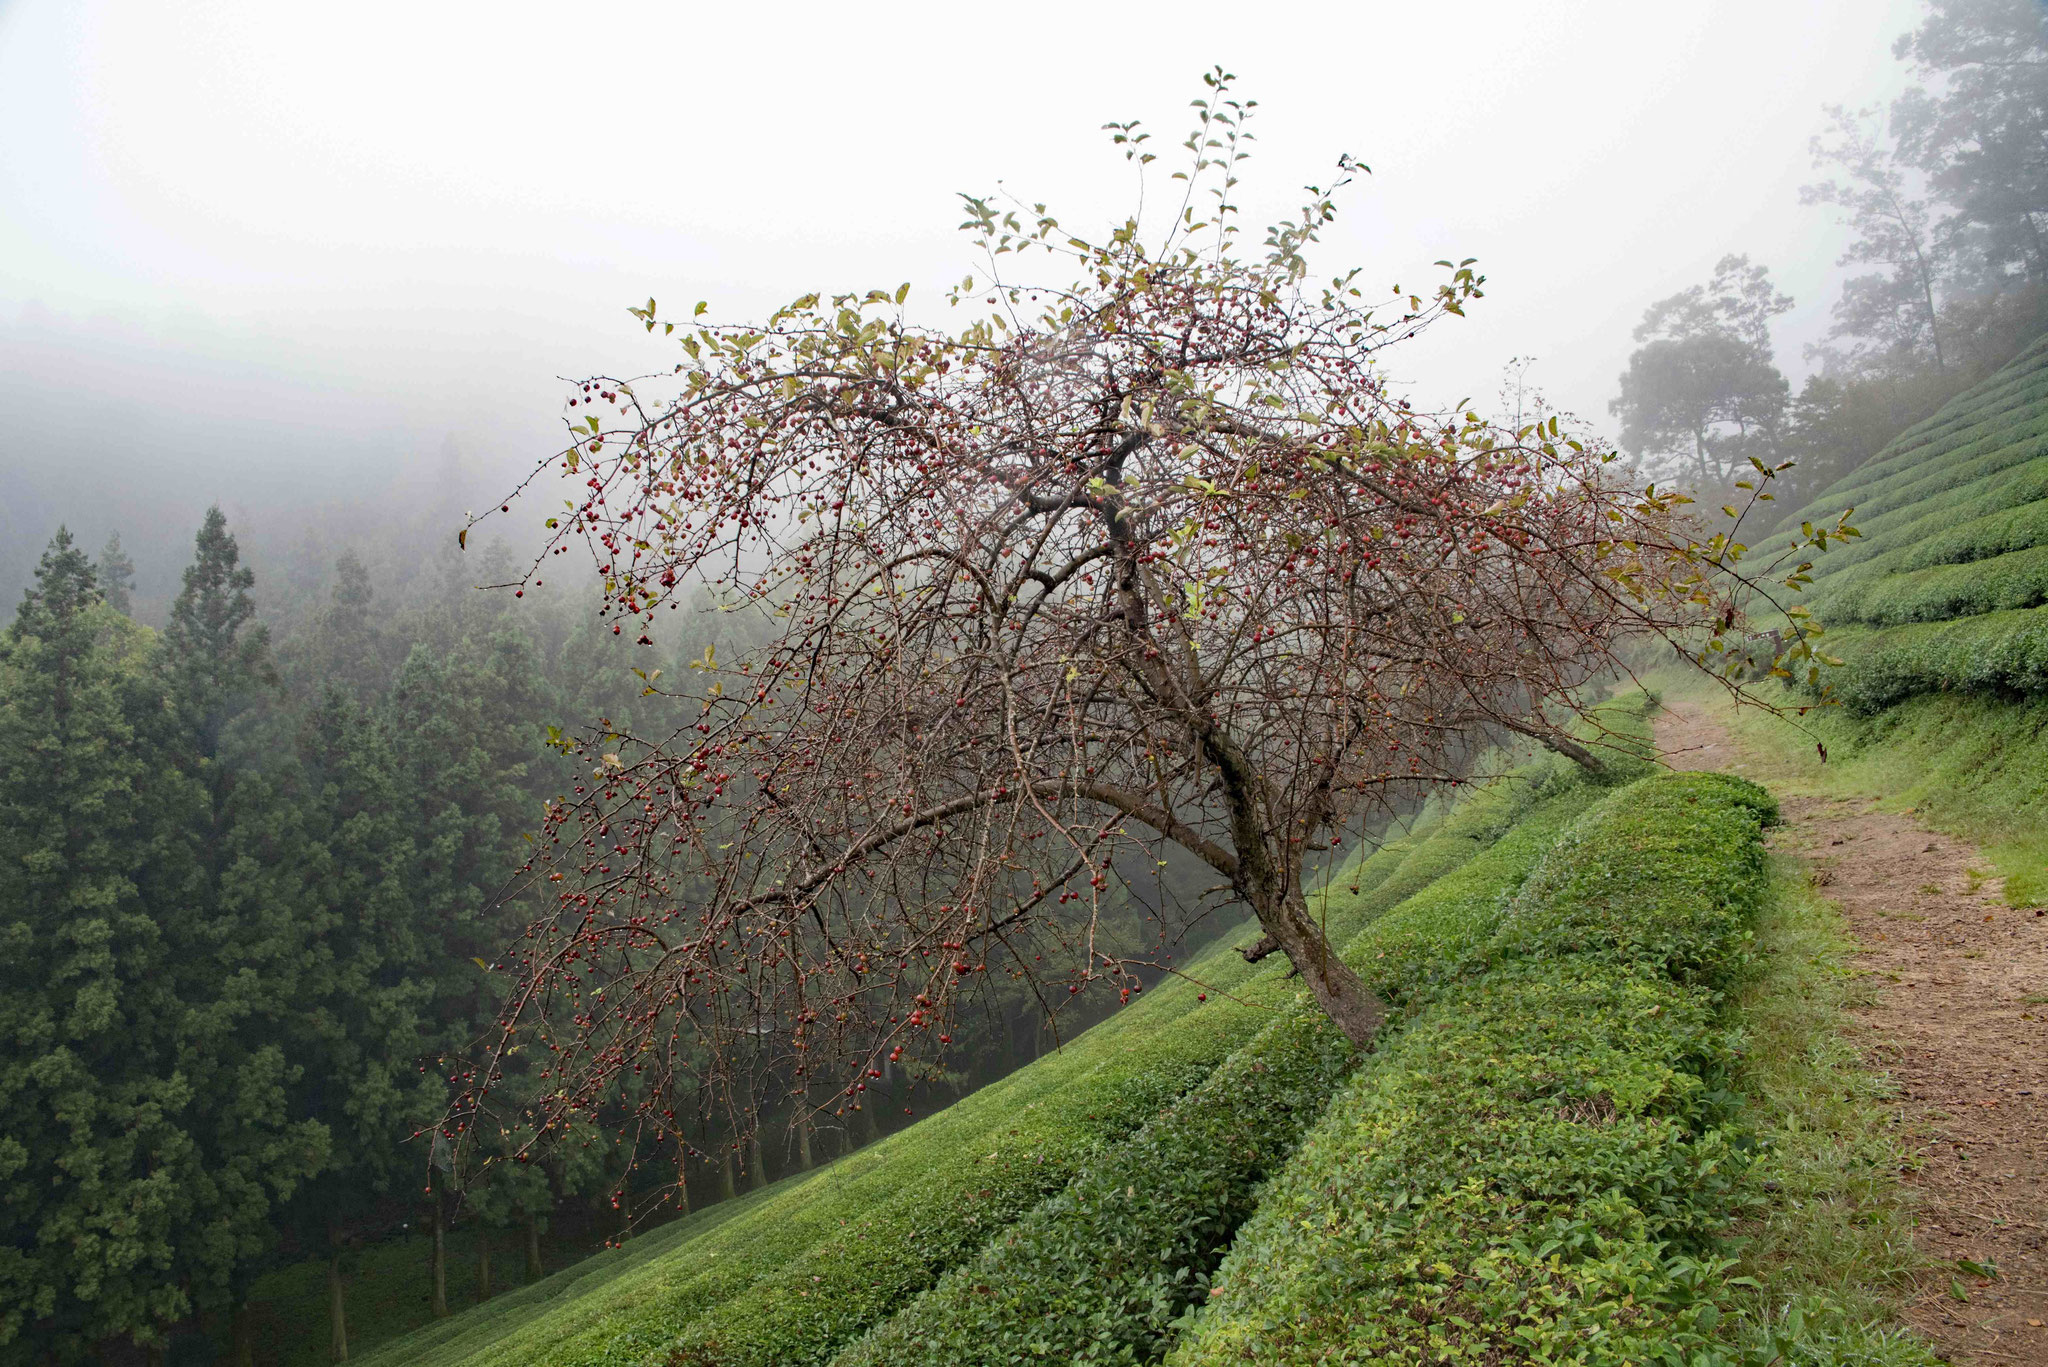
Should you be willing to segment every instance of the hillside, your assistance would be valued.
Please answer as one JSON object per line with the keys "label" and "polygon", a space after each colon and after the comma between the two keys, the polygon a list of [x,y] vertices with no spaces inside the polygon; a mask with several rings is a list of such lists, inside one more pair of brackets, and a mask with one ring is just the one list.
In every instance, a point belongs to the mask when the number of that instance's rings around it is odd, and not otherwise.
{"label": "hillside", "polygon": [[[1344,956],[1400,1007],[1379,1047],[1359,1060],[1272,962],[1253,969],[1223,945],[1061,1051],[849,1158],[735,1204],[703,1211],[614,1253],[400,1339],[358,1360],[382,1367],[951,1363],[1319,1361],[1428,1351],[1446,1361],[1551,1354],[1616,1363],[1672,1355],[1708,1362],[1767,1332],[1740,1271],[1770,1276],[1773,1296],[1805,1295],[1799,1280],[1718,1253],[1732,1214],[1764,1204],[1781,1174],[1753,1161],[1781,1106],[1744,1107],[1727,990],[1751,977],[1749,944],[1803,914],[1771,880],[1758,835],[1773,803],[1754,785],[1713,776],[1639,778],[1616,790],[1547,759],[1516,770],[1339,873],[1323,908]],[[1840,1295],[1813,1304],[1813,1324],[1829,1325]],[[1880,1360],[1922,1361],[1904,1339]],[[1626,730],[1645,733],[1641,703],[1626,711]]]}
{"label": "hillside", "polygon": [[[1789,522],[1832,520],[1847,508],[1862,535],[1816,556],[1809,605],[1827,628],[1822,649],[1845,662],[1827,678],[1843,707],[1809,714],[1798,732],[1757,722],[1738,730],[1782,752],[1777,776],[1831,792],[1881,797],[1896,808],[1913,808],[1937,829],[1981,845],[2005,879],[2006,896],[2016,906],[2048,900],[2048,543],[2048,336],[1791,514]],[[1784,543],[1781,535],[1758,547],[1766,556]],[[1785,700],[1809,703],[1811,692]]]}
{"label": "hillside", "polygon": [[[1617,793],[1547,759],[1494,782],[1335,876],[1322,907],[1344,956],[1401,1009],[1378,1049],[1354,1059],[1276,963],[1245,965],[1228,935],[1184,971],[1050,1056],[836,1164],[690,1217],[359,1357],[380,1367],[957,1363],[1052,1361],[1202,1363],[1431,1358],[1732,1361],[1763,1346],[1803,1361],[1926,1362],[1921,1341],[1885,1326],[1905,1288],[1921,1277],[1893,1183],[1868,1176],[1893,1144],[1881,1089],[1837,1043],[1849,1026],[1831,965],[1850,950],[1830,907],[1771,880],[1757,833],[1777,809],[1763,790],[1724,777],[1640,778]],[[1813,595],[1848,707],[1809,719],[1807,738],[1762,720],[1735,724],[1786,792],[1880,792],[1986,844],[2016,904],[2040,885],[2048,695],[2048,339],[1812,500],[1799,519],[1851,508],[1864,535],[1819,559]],[[1755,1063],[1734,1052],[1744,1030],[1764,1037]],[[1623,732],[1646,734],[1638,705],[1617,713]],[[1797,760],[1818,736],[1833,762]]]}
{"label": "hillside", "polygon": [[2048,694],[2048,504],[2048,338],[2042,338],[2003,369],[1903,435],[1845,479],[1826,489],[1790,520],[1820,523],[1851,507],[1861,538],[1831,549],[1815,560],[1811,607],[1830,628],[1829,649],[1854,661],[1838,685],[1851,711],[1866,714],[1915,695],[1955,690],[2024,698]]}

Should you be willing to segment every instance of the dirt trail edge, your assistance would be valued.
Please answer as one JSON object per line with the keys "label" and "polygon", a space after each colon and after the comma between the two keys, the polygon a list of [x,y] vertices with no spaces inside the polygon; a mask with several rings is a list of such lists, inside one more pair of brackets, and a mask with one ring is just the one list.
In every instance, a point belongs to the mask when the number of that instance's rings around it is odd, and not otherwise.
{"label": "dirt trail edge", "polygon": [[[1874,1068],[1891,1076],[1899,1088],[1902,1131],[1921,1162],[1904,1177],[1918,1198],[1918,1247],[1941,1264],[1907,1306],[1907,1321],[1955,1362],[2048,1364],[2048,1105],[2048,915],[2003,904],[2000,884],[1970,846],[1919,826],[1911,813],[1879,812],[1873,802],[1779,793],[1786,825],[1773,835],[1773,846],[1805,858],[1816,886],[1839,905],[1860,948],[1853,964],[1874,991],[1855,1016],[1865,1030],[1860,1042]],[[1746,770],[1742,753],[1706,707],[1674,699],[1658,717],[1657,738],[1668,763],[1682,769]],[[1997,1267],[1990,1281],[1957,1269],[1958,1260]]]}

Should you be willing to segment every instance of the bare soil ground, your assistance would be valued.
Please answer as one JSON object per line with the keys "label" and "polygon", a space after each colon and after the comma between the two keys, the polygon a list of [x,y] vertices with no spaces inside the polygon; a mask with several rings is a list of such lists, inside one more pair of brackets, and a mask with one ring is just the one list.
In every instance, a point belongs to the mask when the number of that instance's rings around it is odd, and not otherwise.
{"label": "bare soil ground", "polygon": [[[1815,884],[1840,906],[1860,949],[1853,964],[1872,990],[1856,1014],[1866,1055],[1899,1088],[1900,1124],[1912,1162],[1903,1176],[1918,1199],[1918,1247],[1935,1264],[1907,1308],[1906,1320],[1955,1362],[2048,1364],[2048,1007],[2048,908],[2011,908],[2001,901],[2002,886],[1970,846],[1919,826],[1911,813],[1877,811],[1875,804],[1780,792],[1785,823],[1772,842],[1806,860]],[[1744,771],[1744,755],[1705,707],[1677,700],[1658,719],[1657,740],[1674,768]],[[1960,1260],[1997,1269],[1991,1279],[1959,1269]]]}

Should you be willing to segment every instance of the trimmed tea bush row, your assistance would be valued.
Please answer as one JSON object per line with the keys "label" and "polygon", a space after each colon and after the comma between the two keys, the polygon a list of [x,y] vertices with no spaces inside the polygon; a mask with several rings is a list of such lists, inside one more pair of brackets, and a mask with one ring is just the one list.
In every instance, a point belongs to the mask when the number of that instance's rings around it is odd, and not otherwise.
{"label": "trimmed tea bush row", "polygon": [[1960,492],[2014,477],[2016,470],[2048,454],[2048,414],[2041,413],[2038,399],[2033,408],[2011,415],[2010,424],[1973,433],[1970,440],[1951,448],[1930,447],[1916,464],[1866,486],[1854,487],[1846,483],[1832,486],[1797,516],[1830,521],[1846,507],[1857,510],[1851,521],[1861,529],[1857,517],[1876,517],[1921,506],[1943,496],[1954,498]]}
{"label": "trimmed tea bush row", "polygon": [[[820,1361],[930,1287],[1023,1212],[1019,1202],[1049,1195],[1099,1150],[1074,1150],[1068,1163],[1036,1163],[1028,1174],[1044,1184],[993,1185],[983,1171],[907,1178],[905,1191],[847,1221],[847,1227],[717,1304],[678,1333],[671,1364],[776,1367]],[[1549,841],[1532,832],[1492,860],[1492,843],[1542,798],[1553,794],[1578,807],[1593,796],[1568,764],[1546,757],[1476,794],[1403,850],[1392,851],[1392,867],[1359,869],[1361,893],[1348,899],[1348,881],[1322,906],[1333,941],[1346,945],[1361,922],[1414,886],[1427,890],[1367,926],[1367,940],[1413,933],[1408,927],[1430,925],[1440,952],[1450,943],[1444,923],[1456,924],[1476,946],[1490,929],[1491,917],[1470,910],[1475,900],[1492,909],[1502,897],[1503,867],[1516,868],[1510,888]],[[1387,955],[1352,945],[1346,957],[1360,959],[1369,979],[1395,996],[1414,978],[1419,956]],[[1264,1013],[1288,1003],[1293,994],[1275,972],[1263,971],[1240,992],[1253,1011]],[[1639,697],[1607,708],[1606,723],[1626,736],[1641,733],[1646,700]],[[1073,1113],[1084,1104],[1064,1091],[1045,1104],[1067,1118],[1047,1128],[1048,1135],[1089,1129]],[[1195,1016],[1240,1043],[1250,1036],[1257,1017],[1216,1017]],[[1197,965],[1189,975],[1214,992],[1220,975]],[[1222,954],[1242,973],[1242,960],[1220,945],[1206,959]],[[1111,1103],[1086,1101],[1091,1117]],[[1444,952],[1429,956],[1429,968],[1441,968]],[[1171,990],[1190,993],[1197,983],[1182,981]],[[1561,813],[1550,825],[1554,831],[1570,813]],[[1146,1036],[1146,1053],[1159,1046]]]}
{"label": "trimmed tea bush row", "polygon": [[1925,623],[1874,631],[1857,631],[1828,636],[1829,648],[1841,654],[1850,666],[1833,682],[1848,711],[1865,716],[1922,693],[1967,692],[2034,697],[2048,696],[2048,609],[2037,609],[1999,612],[1953,621]]}
{"label": "trimmed tea bush row", "polygon": [[[1157,1360],[1175,1318],[1206,1294],[1211,1273],[1238,1225],[1253,1207],[1257,1185],[1287,1156],[1322,1108],[1349,1059],[1349,1048],[1316,1008],[1300,1001],[1194,1091],[945,1279],[834,1361],[834,1367],[878,1367],[899,1362],[939,1362],[954,1367],[1032,1362],[1117,1363]],[[1586,784],[1573,784],[1529,813],[1493,847],[1365,928],[1344,955],[1379,990],[1396,1002],[1426,994],[1487,942],[1505,901],[1564,827],[1598,795]],[[1446,826],[1466,825],[1461,811]]]}
{"label": "trimmed tea bush row", "polygon": [[1862,536],[1841,546],[1833,546],[1815,560],[1816,582],[1842,583],[1851,574],[1871,573],[1873,563],[1895,554],[1908,554],[1953,532],[1964,533],[1984,520],[2048,498],[2048,455],[2018,465],[1995,478],[1978,481],[1869,517],[1858,507],[1852,520]]}
{"label": "trimmed tea bush row", "polygon": [[[709,1311],[801,1275],[799,1264],[847,1256],[846,1245],[896,1246],[916,1242],[913,1229],[925,1233],[935,1257],[953,1242],[971,1247],[1065,1181],[1085,1157],[1134,1129],[1181,1092],[1195,1085],[1261,1022],[1255,1003],[1215,999],[1199,1009],[1190,991],[1181,1002],[1162,992],[1157,1009],[1128,1011],[1097,1026],[1078,1043],[821,1172],[598,1294],[541,1319],[469,1360],[476,1364],[619,1364],[666,1361],[683,1327]],[[795,1287],[785,1312],[807,1321],[808,1287]],[[1231,982],[1230,964],[1219,961],[1217,977]]]}
{"label": "trimmed tea bush row", "polygon": [[[411,1354],[412,1337],[390,1345],[379,1366],[508,1367],[659,1363],[683,1346],[844,1342],[924,1288],[1030,1206],[1063,1187],[1086,1160],[1130,1133],[1256,1032],[1293,994],[1277,956],[1254,970],[1233,952],[1250,927],[1215,944],[1170,980],[1060,1050],[904,1131],[807,1177],[778,1184],[729,1220],[604,1280],[592,1276],[573,1299],[495,1323],[488,1305],[430,1331],[451,1350]],[[1425,879],[1468,863],[1536,803],[1577,786],[1567,764],[1547,757],[1480,791],[1443,816],[1349,867],[1319,908],[1339,944]],[[1647,734],[1641,696],[1608,710],[1607,725],[1631,735]],[[859,1281],[853,1267],[884,1269]]]}
{"label": "trimmed tea bush row", "polygon": [[1248,1220],[1171,1364],[1593,1362],[1685,1361],[1708,1348],[1720,1262],[1706,1250],[1725,1215],[1734,1156],[1718,1129],[1731,1099],[1719,1087],[1729,1060],[1714,993],[1743,959],[1749,922],[1769,889],[1758,829],[1774,810],[1765,793],[1735,779],[1693,775],[1646,779],[1605,800],[1578,823],[1525,884],[1489,950],[1500,966],[1436,998],[1340,1096]]}
{"label": "trimmed tea bush row", "polygon": [[1967,497],[1951,501],[1945,497],[1901,510],[1896,527],[1880,529],[1858,520],[1863,538],[1827,552],[1815,565],[1816,581],[1824,579],[1827,592],[1839,593],[1890,573],[1905,573],[1938,565],[1969,563],[2048,542],[2048,458],[2018,469],[2005,479],[1976,484],[1953,492]]}
{"label": "trimmed tea bush row", "polygon": [[[1946,531],[1930,526],[1920,538],[1898,548],[1893,564],[1894,571],[1901,574],[1936,566],[1959,565],[1994,558],[2048,544],[2048,488],[2030,500],[2018,503],[2009,499],[1998,511],[1964,522],[1952,512],[1946,517]],[[2001,497],[2018,492],[2007,487],[1998,491]]]}
{"label": "trimmed tea bush row", "polygon": [[2014,464],[2017,446],[2036,445],[2048,432],[2041,406],[2048,398],[2048,347],[2038,342],[1996,374],[1948,402],[1937,414],[1906,432],[1847,477],[1819,493],[1793,520],[1830,516],[1845,503],[1876,514],[1922,501],[1933,494]]}
{"label": "trimmed tea bush row", "polygon": [[969,1363],[1146,1361],[1157,1357],[1166,1328],[1207,1285],[1207,1275],[1251,1207],[1256,1185],[1289,1155],[1353,1059],[1348,1042],[1318,1013],[1296,1009],[1266,1027],[1204,1083],[953,1272],[834,1360],[836,1367],[888,1367],[905,1362]]}
{"label": "trimmed tea bush row", "polygon": [[1824,621],[1853,621],[1884,625],[1947,620],[1995,611],[2029,608],[2048,601],[2048,546],[2039,546],[1972,563],[1943,565],[1870,579],[1848,591],[1824,593],[1815,606]]}

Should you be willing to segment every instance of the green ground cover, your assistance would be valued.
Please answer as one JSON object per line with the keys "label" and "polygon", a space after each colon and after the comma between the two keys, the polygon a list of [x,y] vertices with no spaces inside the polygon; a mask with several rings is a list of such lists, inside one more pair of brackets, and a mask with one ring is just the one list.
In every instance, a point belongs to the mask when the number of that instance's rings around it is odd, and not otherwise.
{"label": "green ground cover", "polygon": [[1930,1367],[1937,1361],[1925,1342],[1901,1327],[1897,1317],[1922,1262],[1913,1247],[1909,1208],[1898,1176],[1906,1158],[1891,1122],[1893,1087],[1863,1067],[1849,1010],[1864,990],[1845,962],[1854,948],[1837,909],[1817,894],[1788,862],[1757,922],[1755,969],[1733,994],[1732,1026],[1740,1049],[1733,1085],[1742,1094],[1755,1157],[1743,1175],[1736,1205],[1748,1211],[1731,1243],[1737,1254],[1721,1336],[1748,1363],[1797,1363],[1807,1367]]}
{"label": "green ground cover", "polygon": [[1770,888],[1759,827],[1775,810],[1763,789],[1721,775],[1647,778],[1607,798],[1578,821],[1521,888],[1486,949],[1494,968],[1450,987],[1346,1086],[1247,1222],[1169,1363],[1687,1361],[1713,1348],[1724,1262],[1716,1247],[1741,1166],[1728,1129],[1737,1099],[1725,1088],[1733,1060],[1717,994],[1746,963],[1751,925]]}
{"label": "green ground cover", "polygon": [[[1289,1155],[1351,1060],[1349,1050],[1312,1003],[1300,998],[1204,1084],[940,1282],[835,1360],[835,1367],[875,1367],[907,1360],[989,1365],[1036,1360],[1098,1364],[1157,1359],[1177,1318],[1207,1293],[1210,1274],[1257,1198],[1258,1185]],[[1599,794],[1589,785],[1572,781],[1526,812],[1489,847],[1366,926],[1344,955],[1385,997],[1411,1007],[1454,979],[1489,937],[1502,905],[1565,826]]]}
{"label": "green ground cover", "polygon": [[[404,1363],[557,1364],[660,1362],[682,1349],[704,1361],[818,1362],[925,1291],[1026,1213],[1123,1148],[1294,1003],[1296,990],[1277,961],[1250,968],[1230,948],[1239,937],[1227,937],[1169,981],[1050,1057],[843,1161],[763,1194],[753,1208],[710,1230],[680,1238],[657,1256],[626,1262],[541,1306],[487,1304],[370,1358],[382,1367]],[[1525,766],[1340,872],[1320,909],[1337,944],[1382,921],[1391,931],[1431,914],[1432,899],[1412,896],[1487,851],[1529,811],[1583,787],[1564,761],[1546,758]],[[1437,963],[1436,957],[1391,943],[1378,976],[1394,982],[1404,964]],[[1640,699],[1615,713],[1617,729],[1643,734]],[[1159,1122],[1149,1132],[1158,1141],[1171,1127]]]}
{"label": "green ground cover", "polygon": [[[1745,749],[1749,772],[1781,794],[1873,799],[1884,809],[1910,811],[1931,826],[1977,845],[1990,868],[2005,878],[2004,897],[2014,907],[2048,903],[2048,700],[1987,692],[1955,691],[1906,696],[1865,715],[1846,707],[1809,708],[1805,716],[1778,716],[1754,707],[1717,713]],[[1711,707],[1723,698],[1692,679],[1653,675],[1652,684]],[[1793,707],[1808,700],[1786,689],[1775,701]],[[1853,664],[1847,685],[1856,685]]]}
{"label": "green ground cover", "polygon": [[[1816,497],[1788,521],[1826,523],[1849,507],[1862,536],[1815,556],[1811,606],[1829,627],[1884,627],[1951,622],[1995,613],[2008,619],[1968,634],[1946,636],[1916,654],[1903,643],[1864,630],[1831,634],[1827,647],[1857,667],[1869,657],[1878,680],[1857,695],[1868,706],[1906,691],[1976,686],[2039,694],[2048,677],[2004,659],[2028,633],[2011,619],[2014,613],[2048,604],[2048,339],[2044,339]],[[1940,652],[1951,646],[1963,647],[1970,661],[1949,669]],[[1785,544],[1784,535],[1768,538],[1759,549],[1767,554]],[[1914,646],[1937,640],[1924,632]]]}

